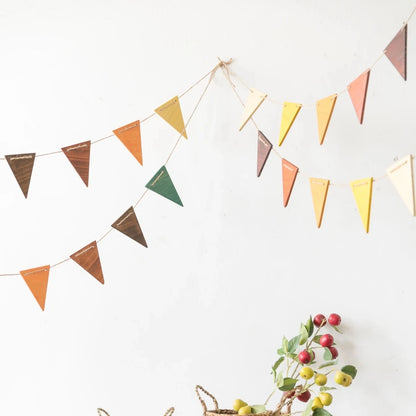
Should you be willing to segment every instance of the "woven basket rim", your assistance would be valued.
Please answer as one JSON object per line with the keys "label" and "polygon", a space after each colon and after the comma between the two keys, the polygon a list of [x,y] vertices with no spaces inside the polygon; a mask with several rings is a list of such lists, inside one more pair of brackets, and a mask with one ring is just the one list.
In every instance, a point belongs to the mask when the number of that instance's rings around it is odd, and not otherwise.
{"label": "woven basket rim", "polygon": [[[204,413],[207,414],[216,415],[231,414],[236,415],[239,413],[231,409],[217,409],[215,410],[208,410]],[[245,416],[268,416],[272,414],[273,412],[274,411],[267,410],[264,412],[255,414],[251,413]]]}

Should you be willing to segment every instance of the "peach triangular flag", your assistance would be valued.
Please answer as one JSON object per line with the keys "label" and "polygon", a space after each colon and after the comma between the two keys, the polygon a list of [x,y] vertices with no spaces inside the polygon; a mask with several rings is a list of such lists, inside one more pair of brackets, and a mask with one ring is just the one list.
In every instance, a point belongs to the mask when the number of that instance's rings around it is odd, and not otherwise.
{"label": "peach triangular flag", "polygon": [[355,200],[359,211],[364,228],[367,234],[369,231],[370,215],[371,209],[372,193],[372,189],[373,177],[353,181],[350,183]]}
{"label": "peach triangular flag", "polygon": [[326,201],[328,189],[330,181],[326,179],[314,178],[309,178],[314,208],[316,220],[317,227],[320,228]]}
{"label": "peach triangular flag", "polygon": [[415,214],[415,202],[414,193],[413,172],[413,168],[412,155],[408,155],[399,161],[395,163],[387,169],[387,173],[391,181],[408,209],[413,217]]}
{"label": "peach triangular flag", "polygon": [[364,114],[366,99],[368,85],[370,72],[370,69],[368,69],[363,73],[351,83],[349,84],[347,88],[352,102],[360,124],[362,124]]}
{"label": "peach triangular flag", "polygon": [[45,266],[39,267],[25,270],[20,272],[20,273],[42,310],[44,310],[47,290],[50,267],[49,264]]}
{"label": "peach triangular flag", "polygon": [[142,150],[141,142],[140,121],[138,120],[136,121],[121,127],[113,131],[116,136],[124,145],[131,153],[141,165],[143,165]]}
{"label": "peach triangular flag", "polygon": [[156,114],[157,114],[161,117],[167,122],[177,131],[185,138],[187,139],[186,131],[179,100],[178,96],[173,97],[173,98],[154,110]]}
{"label": "peach triangular flag", "polygon": [[391,62],[403,78],[405,81],[407,76],[407,25],[406,23],[396,35],[386,48],[384,52],[387,57]]}
{"label": "peach triangular flag", "polygon": [[331,119],[333,111],[337,98],[337,93],[327,97],[320,100],[316,102],[317,116],[318,124],[319,142],[322,146],[328,127],[329,123]]}
{"label": "peach triangular flag", "polygon": [[285,102],[283,107],[280,130],[279,135],[278,144],[280,147],[285,138],[295,119],[302,106],[301,104],[295,103]]}
{"label": "peach triangular flag", "polygon": [[239,129],[241,131],[255,112],[260,106],[266,98],[267,94],[260,91],[254,89],[250,89],[250,93],[246,102],[242,117],[241,123]]}
{"label": "peach triangular flag", "polygon": [[283,193],[283,206],[286,207],[288,203],[298,171],[297,167],[285,159],[282,159],[282,171]]}

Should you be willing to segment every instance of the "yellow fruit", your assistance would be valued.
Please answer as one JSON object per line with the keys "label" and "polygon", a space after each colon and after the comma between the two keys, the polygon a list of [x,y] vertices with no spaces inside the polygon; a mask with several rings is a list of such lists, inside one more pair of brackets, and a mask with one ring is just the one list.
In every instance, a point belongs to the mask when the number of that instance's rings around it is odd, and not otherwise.
{"label": "yellow fruit", "polygon": [[334,378],[336,383],[345,386],[349,376],[345,373],[341,371],[337,371],[335,374],[335,378]]}
{"label": "yellow fruit", "polygon": [[300,372],[300,376],[305,379],[307,380],[313,377],[314,373],[314,371],[309,367],[303,367],[301,371]]}
{"label": "yellow fruit", "polygon": [[343,386],[346,386],[347,387],[351,385],[353,379],[351,378],[353,377],[347,374],[346,375],[346,379],[343,384]]}
{"label": "yellow fruit", "polygon": [[319,398],[323,406],[328,406],[332,403],[333,397],[330,393],[324,392],[323,392],[319,394]]}
{"label": "yellow fruit", "polygon": [[246,406],[241,407],[238,411],[238,414],[241,415],[247,415],[252,413],[252,411],[251,406],[246,405]]}
{"label": "yellow fruit", "polygon": [[248,404],[240,399],[236,399],[234,402],[233,407],[234,410],[238,412],[240,408],[245,407],[243,406],[248,406],[246,405]]}
{"label": "yellow fruit", "polygon": [[316,374],[315,379],[315,383],[320,386],[324,386],[327,382],[327,376],[323,374]]}
{"label": "yellow fruit", "polygon": [[323,406],[323,405],[319,397],[315,397],[313,400],[312,406],[312,410],[314,410],[318,408],[322,408]]}

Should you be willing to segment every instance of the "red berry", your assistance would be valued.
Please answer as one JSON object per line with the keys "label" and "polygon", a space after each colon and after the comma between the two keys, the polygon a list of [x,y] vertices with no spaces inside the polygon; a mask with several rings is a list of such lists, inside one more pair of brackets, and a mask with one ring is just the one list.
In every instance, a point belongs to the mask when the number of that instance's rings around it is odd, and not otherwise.
{"label": "red berry", "polygon": [[316,327],[324,326],[326,323],[326,319],[324,315],[323,314],[319,314],[314,317],[313,322]]}
{"label": "red berry", "polygon": [[311,355],[307,350],[303,350],[298,354],[298,358],[300,362],[304,364],[308,364],[311,360]]}
{"label": "red berry", "polygon": [[329,347],[333,344],[334,340],[333,336],[329,334],[326,334],[321,336],[319,342],[322,347]]}
{"label": "red berry", "polygon": [[292,390],[291,390],[284,392],[284,396],[285,398],[289,398],[293,397],[295,393],[295,389],[294,389]]}
{"label": "red berry", "polygon": [[336,326],[340,325],[341,321],[341,319],[340,315],[333,313],[328,317],[328,321],[330,325],[335,326]]}
{"label": "red berry", "polygon": [[335,347],[331,346],[330,345],[329,349],[332,355],[332,359],[336,359],[338,356],[338,351]]}
{"label": "red berry", "polygon": [[297,397],[300,401],[304,402],[308,402],[311,396],[311,395],[310,391],[307,390],[298,396]]}

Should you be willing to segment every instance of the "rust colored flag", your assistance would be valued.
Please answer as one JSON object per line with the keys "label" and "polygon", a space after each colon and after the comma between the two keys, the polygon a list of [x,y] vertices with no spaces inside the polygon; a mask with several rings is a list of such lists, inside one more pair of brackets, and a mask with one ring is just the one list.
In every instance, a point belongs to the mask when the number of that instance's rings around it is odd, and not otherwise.
{"label": "rust colored flag", "polygon": [[286,207],[289,201],[296,177],[297,177],[298,169],[297,167],[285,159],[282,159],[282,171],[283,193],[283,206]]}
{"label": "rust colored flag", "polygon": [[90,153],[91,141],[87,141],[65,147],[61,149],[72,165],[79,175],[86,186],[88,187],[89,177]]}
{"label": "rust colored flag", "polygon": [[51,266],[48,265],[39,267],[20,271],[20,273],[42,310],[45,310],[45,305],[49,274],[50,268]]}
{"label": "rust colored flag", "polygon": [[96,241],[92,242],[79,250],[75,253],[69,257],[73,260],[83,268],[101,283],[104,284],[103,274],[99,254]]}
{"label": "rust colored flag", "polygon": [[140,121],[138,120],[136,121],[121,127],[113,131],[116,136],[124,145],[142,166],[143,164],[141,138]]}

